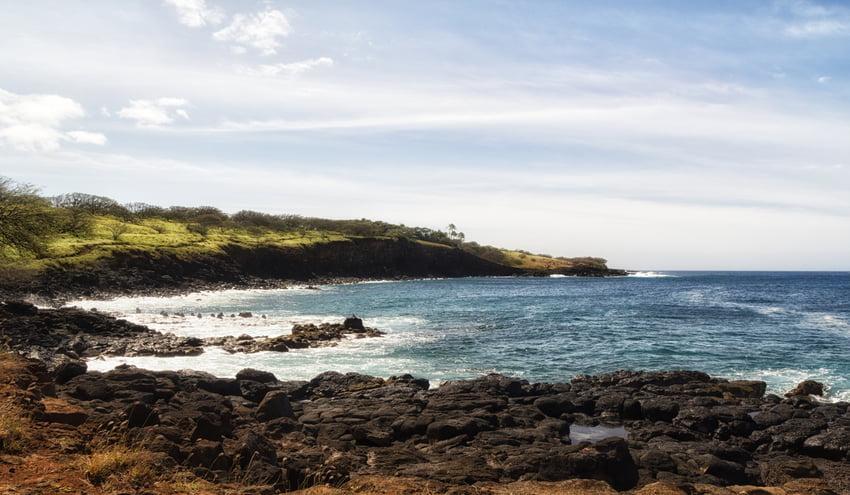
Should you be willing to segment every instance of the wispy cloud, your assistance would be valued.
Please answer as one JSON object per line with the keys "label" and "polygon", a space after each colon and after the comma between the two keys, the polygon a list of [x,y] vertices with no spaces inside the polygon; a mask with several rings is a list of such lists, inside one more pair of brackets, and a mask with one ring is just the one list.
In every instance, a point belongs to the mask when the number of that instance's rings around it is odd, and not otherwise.
{"label": "wispy cloud", "polygon": [[189,27],[196,28],[211,25],[218,25],[225,19],[225,12],[220,8],[208,5],[205,0],[164,0],[165,3],[175,8],[180,23]]}
{"label": "wispy cloud", "polygon": [[824,19],[825,20],[816,20],[793,24],[787,27],[785,31],[789,36],[800,38],[811,38],[844,35],[850,35],[850,23],[841,21]]}
{"label": "wispy cloud", "polygon": [[64,127],[67,121],[80,119],[86,115],[82,105],[72,99],[57,95],[44,95],[40,94],[20,95],[0,89],[0,145],[6,145],[18,150],[29,151],[50,151],[58,149],[63,141],[69,141],[86,144],[104,145],[107,139],[103,134],[85,131],[65,131]]}
{"label": "wispy cloud", "polygon": [[178,118],[188,120],[189,116],[187,111],[183,108],[189,103],[185,99],[170,97],[164,97],[152,100],[144,99],[134,100],[130,100],[129,105],[120,109],[116,114],[121,118],[135,121],[139,126],[146,127],[152,127],[161,126],[173,123]]}
{"label": "wispy cloud", "polygon": [[850,12],[847,8],[836,5],[828,6],[804,0],[785,1],[781,5],[785,5],[791,18],[784,31],[787,36],[798,38],[818,38],[850,35]]}
{"label": "wispy cloud", "polygon": [[330,67],[334,65],[334,61],[328,57],[321,57],[288,63],[266,64],[261,64],[255,67],[249,67],[241,66],[237,67],[237,72],[244,74],[270,77],[281,76],[296,76],[313,70],[322,67]]}
{"label": "wispy cloud", "polygon": [[236,14],[229,25],[213,34],[214,39],[231,43],[239,49],[253,48],[257,50],[263,55],[272,55],[277,53],[277,49],[281,46],[279,39],[287,37],[291,31],[291,26],[286,16],[279,10],[268,8],[267,10],[251,14]]}

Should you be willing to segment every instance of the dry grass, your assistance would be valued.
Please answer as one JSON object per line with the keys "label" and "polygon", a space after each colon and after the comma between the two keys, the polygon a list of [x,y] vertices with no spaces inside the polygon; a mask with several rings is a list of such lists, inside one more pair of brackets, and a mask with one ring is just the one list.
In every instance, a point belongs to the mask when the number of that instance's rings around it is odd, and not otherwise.
{"label": "dry grass", "polygon": [[13,454],[20,453],[25,449],[30,432],[30,423],[25,414],[7,398],[2,398],[0,401],[0,453]]}
{"label": "dry grass", "polygon": [[135,486],[150,486],[156,481],[160,470],[157,457],[151,452],[135,448],[118,445],[95,452],[81,460],[80,467],[87,479],[96,485],[111,482],[121,484],[125,483]]}
{"label": "dry grass", "polygon": [[226,492],[222,487],[198,478],[192,473],[183,471],[175,473],[169,480],[157,482],[154,487],[154,492],[158,494],[179,495],[211,495]]}

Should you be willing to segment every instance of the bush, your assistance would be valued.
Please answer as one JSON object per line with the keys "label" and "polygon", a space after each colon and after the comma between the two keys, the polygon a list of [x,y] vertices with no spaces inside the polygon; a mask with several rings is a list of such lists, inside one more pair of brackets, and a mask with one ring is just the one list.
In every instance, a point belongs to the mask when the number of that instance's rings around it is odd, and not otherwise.
{"label": "bush", "polygon": [[112,221],[106,226],[110,233],[113,240],[118,241],[122,235],[129,231],[129,226],[121,221]]}
{"label": "bush", "polygon": [[48,201],[38,196],[36,190],[31,186],[13,183],[10,179],[0,177],[0,252],[6,248],[11,248],[20,254],[31,253],[41,256],[45,254],[45,242],[60,231],[61,221],[55,210],[51,208]]}

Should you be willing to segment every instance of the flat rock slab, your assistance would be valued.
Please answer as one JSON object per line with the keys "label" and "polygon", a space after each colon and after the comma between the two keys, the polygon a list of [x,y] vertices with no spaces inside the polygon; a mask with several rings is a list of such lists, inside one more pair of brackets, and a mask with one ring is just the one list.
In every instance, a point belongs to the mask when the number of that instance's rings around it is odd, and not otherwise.
{"label": "flat rock slab", "polygon": [[47,397],[42,400],[44,407],[44,417],[47,422],[64,424],[72,426],[78,426],[86,422],[89,416],[87,412],[81,407],[71,404],[64,400],[56,398],[51,398]]}

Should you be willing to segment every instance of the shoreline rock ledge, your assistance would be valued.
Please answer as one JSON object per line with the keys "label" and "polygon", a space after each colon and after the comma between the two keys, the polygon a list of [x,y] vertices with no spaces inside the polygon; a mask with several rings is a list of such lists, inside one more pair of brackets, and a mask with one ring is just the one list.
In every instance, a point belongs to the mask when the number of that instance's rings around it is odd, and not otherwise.
{"label": "shoreline rock ledge", "polygon": [[255,337],[247,335],[205,338],[179,336],[169,333],[164,333],[105,314],[76,308],[40,309],[26,302],[11,301],[0,304],[0,344],[24,355],[43,360],[51,371],[55,371],[67,379],[86,370],[84,358],[103,356],[193,356],[202,354],[205,347],[219,346],[232,353],[240,352],[251,353],[265,351],[286,352],[292,349],[333,346],[347,338],[369,338],[383,336],[384,332],[364,325],[362,319],[355,317],[346,318],[342,323],[295,324],[290,334],[271,337]]}

